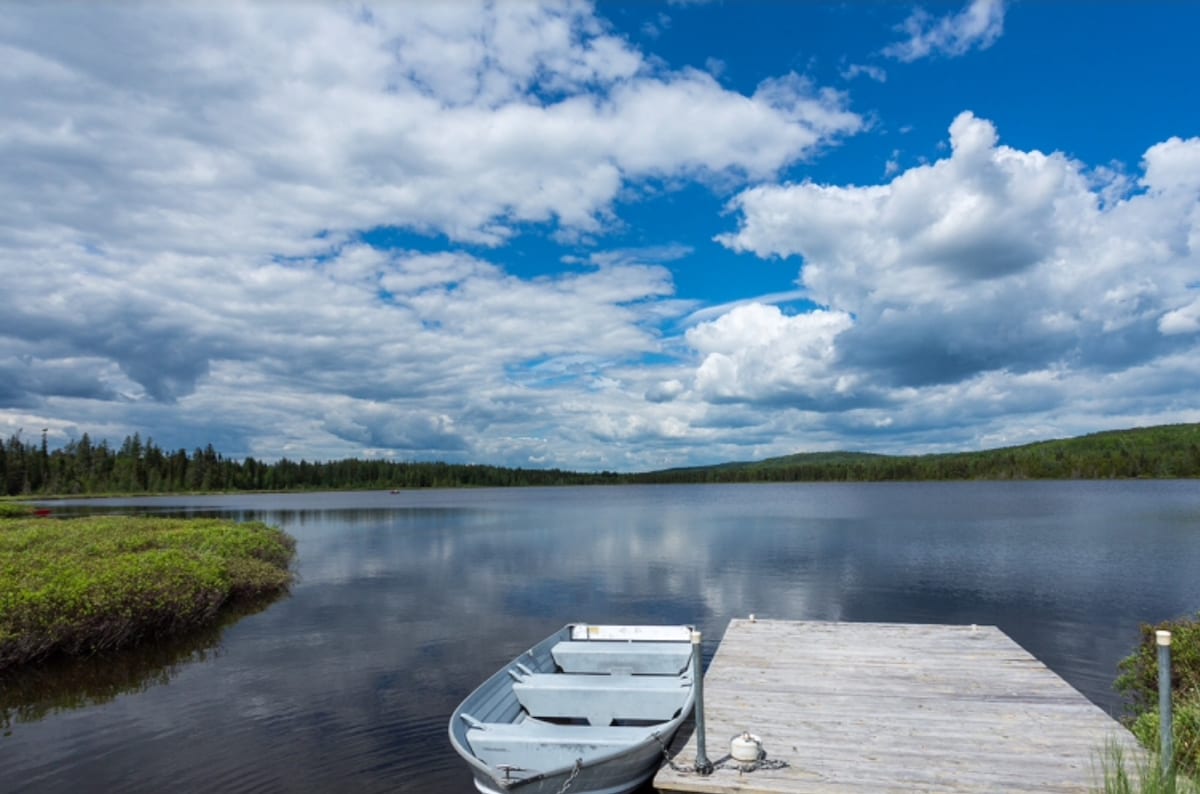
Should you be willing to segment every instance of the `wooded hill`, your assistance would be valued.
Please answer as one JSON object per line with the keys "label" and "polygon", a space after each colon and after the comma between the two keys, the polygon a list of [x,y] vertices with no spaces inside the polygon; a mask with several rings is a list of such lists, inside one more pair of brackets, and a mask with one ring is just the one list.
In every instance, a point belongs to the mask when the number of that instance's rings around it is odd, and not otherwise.
{"label": "wooded hill", "polygon": [[1079,437],[976,452],[899,456],[846,452],[799,454],[753,462],[723,464],[718,466],[675,469],[633,476],[633,481],[662,482],[846,481],[989,480],[1027,479],[1200,478],[1200,424],[1182,424],[1104,432]]}
{"label": "wooded hill", "polygon": [[114,449],[105,440],[94,444],[87,435],[51,451],[44,435],[38,443],[26,442],[16,434],[0,446],[0,496],[116,494],[218,491],[262,491],[658,483],[1047,479],[1200,478],[1200,423],[1115,431],[986,451],[914,456],[895,456],[853,452],[807,453],[758,461],[627,474],[508,468],[495,466],[349,459],[328,462],[235,460],[221,456],[210,444],[205,449],[166,451],[135,433]]}

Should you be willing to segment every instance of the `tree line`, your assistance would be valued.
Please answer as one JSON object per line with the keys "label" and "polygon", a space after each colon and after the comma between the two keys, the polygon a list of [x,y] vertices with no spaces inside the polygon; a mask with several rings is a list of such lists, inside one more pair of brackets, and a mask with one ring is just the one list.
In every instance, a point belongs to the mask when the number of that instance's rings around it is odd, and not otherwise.
{"label": "tree line", "polygon": [[39,442],[23,440],[18,432],[0,446],[0,496],[75,495],[226,491],[261,491],[536,486],[639,483],[703,483],[1043,479],[1200,478],[1200,423],[1124,430],[987,451],[913,456],[895,456],[858,453],[812,453],[754,462],[621,474],[611,472],[585,473],[554,469],[530,469],[471,464],[348,459],[332,461],[234,459],[223,456],[212,447],[168,451],[135,433],[113,448],[105,439],[94,443],[87,434],[51,451],[44,432]]}
{"label": "tree line", "polygon": [[636,480],[652,482],[811,482],[834,481],[876,482],[881,481],[1068,479],[1200,478],[1200,424],[1181,424],[1103,432],[1079,437],[976,452],[899,456],[841,452],[800,454],[757,462],[669,470],[633,476]]}
{"label": "tree line", "polygon": [[349,459],[321,462],[286,459],[266,463],[249,456],[241,460],[225,457],[208,444],[205,448],[166,450],[137,434],[127,436],[118,448],[103,440],[94,443],[87,434],[51,451],[43,434],[40,443],[24,441],[17,433],[0,446],[0,493],[7,496],[123,494],[228,491],[266,491],[359,489],[590,484],[619,481],[613,473],[584,474],[553,469],[525,469],[478,465]]}

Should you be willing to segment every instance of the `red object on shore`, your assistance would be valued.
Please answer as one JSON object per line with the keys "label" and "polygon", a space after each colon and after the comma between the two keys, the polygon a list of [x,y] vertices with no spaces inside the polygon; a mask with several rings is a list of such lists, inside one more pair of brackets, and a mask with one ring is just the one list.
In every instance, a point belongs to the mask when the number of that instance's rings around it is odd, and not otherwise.
{"label": "red object on shore", "polygon": [[52,510],[48,508],[38,508],[34,510],[34,515],[37,517],[48,517],[52,515]]}

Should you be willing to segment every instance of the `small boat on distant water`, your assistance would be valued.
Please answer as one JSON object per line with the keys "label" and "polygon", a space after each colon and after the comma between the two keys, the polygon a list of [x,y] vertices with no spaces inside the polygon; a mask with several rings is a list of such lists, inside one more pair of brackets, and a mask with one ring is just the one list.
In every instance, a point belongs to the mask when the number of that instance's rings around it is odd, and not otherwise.
{"label": "small boat on distant water", "polygon": [[691,626],[607,626],[569,624],[506,665],[467,697],[449,718],[450,743],[471,767],[476,787],[485,794],[517,792],[524,794],[620,794],[634,790],[657,770],[676,731],[692,709],[694,701]]}

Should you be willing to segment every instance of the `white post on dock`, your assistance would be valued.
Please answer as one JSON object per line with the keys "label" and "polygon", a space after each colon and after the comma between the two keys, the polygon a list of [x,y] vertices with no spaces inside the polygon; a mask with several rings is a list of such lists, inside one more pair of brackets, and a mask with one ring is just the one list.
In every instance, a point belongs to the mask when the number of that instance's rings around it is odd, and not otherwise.
{"label": "white post on dock", "polygon": [[713,765],[707,756],[706,752],[703,693],[702,634],[698,631],[693,631],[691,635],[693,667],[693,686],[695,691],[694,712],[695,729],[697,740],[697,748],[694,766],[697,773],[703,775],[710,775],[713,771]]}
{"label": "white post on dock", "polygon": [[1164,778],[1170,785],[1173,781],[1173,723],[1171,693],[1171,631],[1160,630],[1156,632],[1158,657],[1160,729],[1161,746],[1160,751],[1160,763]]}

